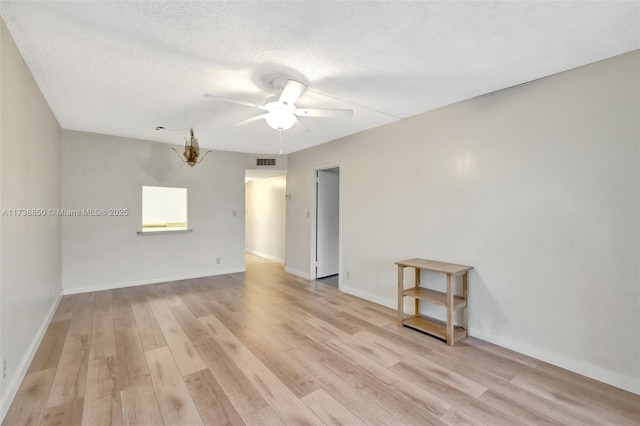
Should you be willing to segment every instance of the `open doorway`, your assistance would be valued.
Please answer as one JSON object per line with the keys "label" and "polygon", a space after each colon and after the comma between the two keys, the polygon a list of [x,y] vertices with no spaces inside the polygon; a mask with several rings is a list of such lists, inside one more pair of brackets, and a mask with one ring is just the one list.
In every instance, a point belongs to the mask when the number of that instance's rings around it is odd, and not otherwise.
{"label": "open doorway", "polygon": [[316,279],[326,284],[339,288],[340,252],[340,167],[332,167],[315,171],[315,244],[315,267],[313,271]]}
{"label": "open doorway", "polygon": [[245,174],[245,251],[263,258],[283,264],[285,263],[286,230],[286,170],[256,170],[246,169]]}

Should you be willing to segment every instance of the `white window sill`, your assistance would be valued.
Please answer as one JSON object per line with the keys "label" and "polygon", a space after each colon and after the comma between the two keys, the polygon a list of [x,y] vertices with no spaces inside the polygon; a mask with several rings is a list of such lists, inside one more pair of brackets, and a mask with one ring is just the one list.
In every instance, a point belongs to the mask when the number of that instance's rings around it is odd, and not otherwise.
{"label": "white window sill", "polygon": [[165,234],[184,233],[188,233],[193,232],[193,230],[189,228],[190,229],[171,229],[147,231],[137,231],[138,236],[139,235],[154,235]]}

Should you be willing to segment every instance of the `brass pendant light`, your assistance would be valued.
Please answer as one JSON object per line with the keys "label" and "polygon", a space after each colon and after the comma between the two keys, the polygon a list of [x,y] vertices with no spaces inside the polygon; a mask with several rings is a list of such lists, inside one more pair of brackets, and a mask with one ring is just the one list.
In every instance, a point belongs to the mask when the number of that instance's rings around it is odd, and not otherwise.
{"label": "brass pendant light", "polygon": [[[178,151],[174,148],[171,148],[178,156],[182,161],[186,163],[192,167],[201,162],[206,156],[206,155],[212,151],[207,151],[200,159],[200,151],[198,141],[195,137],[193,128],[189,128],[190,134],[190,139],[185,138],[185,145],[183,154],[184,160],[180,155]],[[155,130],[187,130],[185,129],[167,129],[161,126],[157,126]]]}

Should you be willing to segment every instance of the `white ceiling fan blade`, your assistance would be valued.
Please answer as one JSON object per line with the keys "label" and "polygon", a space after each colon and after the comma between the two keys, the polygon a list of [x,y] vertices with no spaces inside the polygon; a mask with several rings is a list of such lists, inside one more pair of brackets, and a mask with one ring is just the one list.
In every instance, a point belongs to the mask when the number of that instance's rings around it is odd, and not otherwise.
{"label": "white ceiling fan blade", "polygon": [[353,115],[353,110],[337,109],[324,109],[302,108],[297,108],[294,112],[295,115],[301,117],[312,117],[335,118],[351,118]]}
{"label": "white ceiling fan blade", "polygon": [[279,102],[289,105],[294,105],[300,96],[308,87],[293,80],[288,80],[287,84],[283,89],[278,101]]}
{"label": "white ceiling fan blade", "polygon": [[251,123],[252,122],[257,121],[265,117],[268,113],[264,113],[257,116],[251,117],[247,119],[241,121],[234,124],[234,126],[240,126]]}
{"label": "white ceiling fan blade", "polygon": [[304,128],[307,131],[305,132],[310,132],[310,129],[303,123],[299,120],[298,121],[297,119],[295,124],[297,124]]}
{"label": "white ceiling fan blade", "polygon": [[209,94],[205,94],[202,96],[206,97],[223,101],[233,103],[250,107],[265,110],[267,110],[264,106],[247,102],[237,100]]}

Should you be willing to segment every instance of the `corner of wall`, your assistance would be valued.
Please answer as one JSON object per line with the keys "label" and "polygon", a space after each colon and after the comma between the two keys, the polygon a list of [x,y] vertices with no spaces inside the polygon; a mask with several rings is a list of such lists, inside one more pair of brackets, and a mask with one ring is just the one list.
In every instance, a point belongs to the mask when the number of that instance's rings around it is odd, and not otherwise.
{"label": "corner of wall", "polygon": [[12,377],[8,386],[3,387],[3,392],[0,401],[0,423],[4,420],[25,376],[41,342],[55,313],[62,298],[62,292],[60,292],[56,298],[39,328],[31,344],[22,358],[17,368],[16,374]]}
{"label": "corner of wall", "polygon": [[[61,298],[61,220],[57,217],[34,217],[14,215],[2,217],[0,221],[0,314],[0,358],[8,361],[7,376],[2,381],[0,389],[0,421],[4,418],[38,348]],[[0,17],[0,60],[2,64],[0,76],[0,152],[0,202],[5,209],[58,209],[61,203],[60,182],[62,129],[26,64],[4,22]],[[11,142],[20,139],[30,140],[29,168],[14,160],[25,155],[24,147]],[[20,330],[10,324],[16,322],[21,322]],[[38,246],[38,251],[29,249]]]}
{"label": "corner of wall", "polygon": [[310,275],[307,273],[294,269],[287,267],[285,267],[285,272],[299,277],[304,279],[309,280],[310,279]]}

